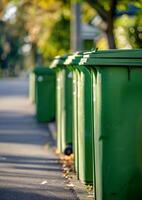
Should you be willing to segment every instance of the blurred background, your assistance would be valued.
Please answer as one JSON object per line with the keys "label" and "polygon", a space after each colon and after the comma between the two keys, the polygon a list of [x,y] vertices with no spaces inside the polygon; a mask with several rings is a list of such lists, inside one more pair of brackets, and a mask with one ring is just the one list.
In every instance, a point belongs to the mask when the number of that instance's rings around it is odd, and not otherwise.
{"label": "blurred background", "polygon": [[20,72],[30,71],[33,66],[40,65],[44,65],[48,66],[54,56],[66,54],[70,52],[88,50],[97,48],[100,49],[110,49],[121,48],[125,49],[140,48],[142,47],[142,0],[132,0],[134,1],[125,0],[73,0],[0,0],[0,76],[18,76]]}

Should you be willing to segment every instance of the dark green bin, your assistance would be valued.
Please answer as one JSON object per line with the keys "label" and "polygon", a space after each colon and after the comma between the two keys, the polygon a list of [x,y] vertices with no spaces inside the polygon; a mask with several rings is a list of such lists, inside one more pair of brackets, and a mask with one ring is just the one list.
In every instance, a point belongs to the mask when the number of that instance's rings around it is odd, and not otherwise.
{"label": "dark green bin", "polygon": [[36,117],[39,122],[48,122],[54,120],[55,116],[55,75],[54,71],[46,67],[37,67],[34,69],[35,79],[35,93],[36,105],[35,103],[36,111]]}
{"label": "dark green bin", "polygon": [[67,68],[66,67],[64,63],[68,56],[59,56],[57,57],[56,57],[51,65],[51,67],[56,69],[56,80],[57,84],[56,89],[57,96],[56,101],[56,114],[57,132],[57,148],[60,153],[71,154],[72,152],[72,72]]}
{"label": "dark green bin", "polygon": [[95,163],[94,167],[95,171],[94,176],[95,190],[97,200],[132,200],[136,199],[138,200],[142,199],[142,50],[112,50],[110,51],[100,51],[91,53],[91,52],[82,59],[81,64],[85,65],[93,70],[93,97],[92,101],[94,105],[94,148],[95,146],[94,155]]}
{"label": "dark green bin", "polygon": [[92,121],[92,114],[91,93],[92,89],[91,88],[91,79],[92,81],[90,70],[83,66],[79,66],[79,63],[82,57],[83,57],[83,53],[77,53],[73,55],[75,56],[70,56],[66,62],[67,66],[73,71],[73,139],[74,143],[73,143],[75,158],[75,169],[77,173],[78,178],[83,182],[87,184],[92,184],[93,180],[93,172],[92,153],[93,124]]}
{"label": "dark green bin", "polygon": [[32,103],[35,103],[35,74],[32,72],[30,72],[29,77],[29,98]]}

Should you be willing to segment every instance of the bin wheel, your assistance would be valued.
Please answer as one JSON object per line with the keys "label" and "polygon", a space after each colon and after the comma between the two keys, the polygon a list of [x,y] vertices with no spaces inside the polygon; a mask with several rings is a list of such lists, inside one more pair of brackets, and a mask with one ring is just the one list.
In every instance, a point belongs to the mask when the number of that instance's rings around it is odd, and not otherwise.
{"label": "bin wheel", "polygon": [[64,151],[64,154],[68,156],[72,154],[73,153],[72,150],[72,145],[67,145]]}

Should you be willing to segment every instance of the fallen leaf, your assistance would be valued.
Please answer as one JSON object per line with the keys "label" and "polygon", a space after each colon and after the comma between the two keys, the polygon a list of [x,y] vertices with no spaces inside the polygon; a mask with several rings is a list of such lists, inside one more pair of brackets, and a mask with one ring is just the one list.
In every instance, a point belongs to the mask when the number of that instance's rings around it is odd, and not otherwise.
{"label": "fallen leaf", "polygon": [[45,181],[43,181],[39,184],[43,185],[47,183],[46,179]]}

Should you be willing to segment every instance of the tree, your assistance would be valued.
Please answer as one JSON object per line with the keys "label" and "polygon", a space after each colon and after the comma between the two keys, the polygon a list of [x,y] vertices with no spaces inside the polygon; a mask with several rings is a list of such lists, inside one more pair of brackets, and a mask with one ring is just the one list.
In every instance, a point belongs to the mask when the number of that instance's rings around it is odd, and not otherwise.
{"label": "tree", "polygon": [[[98,15],[100,15],[102,19],[106,24],[106,28],[105,32],[107,36],[109,47],[110,49],[116,48],[116,46],[114,34],[114,24],[117,14],[117,9],[124,8],[122,9],[127,9],[127,7],[130,2],[130,1],[126,0],[107,0],[103,1],[97,0],[87,0],[88,3],[97,11]],[[131,4],[140,7],[142,6],[142,0],[133,0],[135,1],[131,1]]]}
{"label": "tree", "polygon": [[[16,9],[16,6],[15,8],[13,3],[12,5],[12,1],[9,0],[5,1],[3,0],[1,6],[0,27],[0,67],[3,69],[7,69],[13,73],[14,75],[16,65],[18,65],[21,59],[20,49],[24,43],[24,38],[25,38],[27,34],[24,28],[23,27],[23,21],[19,18],[18,14],[16,17],[15,15],[11,16],[10,15],[11,12],[9,12],[11,8],[15,13]],[[21,20],[16,20],[19,19]]]}
{"label": "tree", "polygon": [[142,48],[142,19],[141,15],[138,15],[136,19],[135,20],[135,24],[129,28],[128,37],[129,35],[130,40],[130,44],[131,44],[133,48]]}
{"label": "tree", "polygon": [[0,19],[2,17],[4,10],[7,5],[9,1],[10,0],[1,0],[0,3]]}
{"label": "tree", "polygon": [[[43,60],[48,60],[59,54],[64,54],[68,52],[70,48],[70,37],[70,8],[69,3],[65,3],[61,0],[48,0],[50,1],[42,0],[23,0],[22,3],[17,1],[16,5],[17,5],[18,9],[17,10],[17,14],[16,19],[19,15],[19,17],[23,16],[24,17],[24,21],[23,25],[24,29],[28,32],[29,39],[32,45],[34,52],[35,52],[35,57],[39,57],[37,56],[36,55],[42,55],[45,59]],[[19,20],[18,19],[16,23],[18,23]]]}

